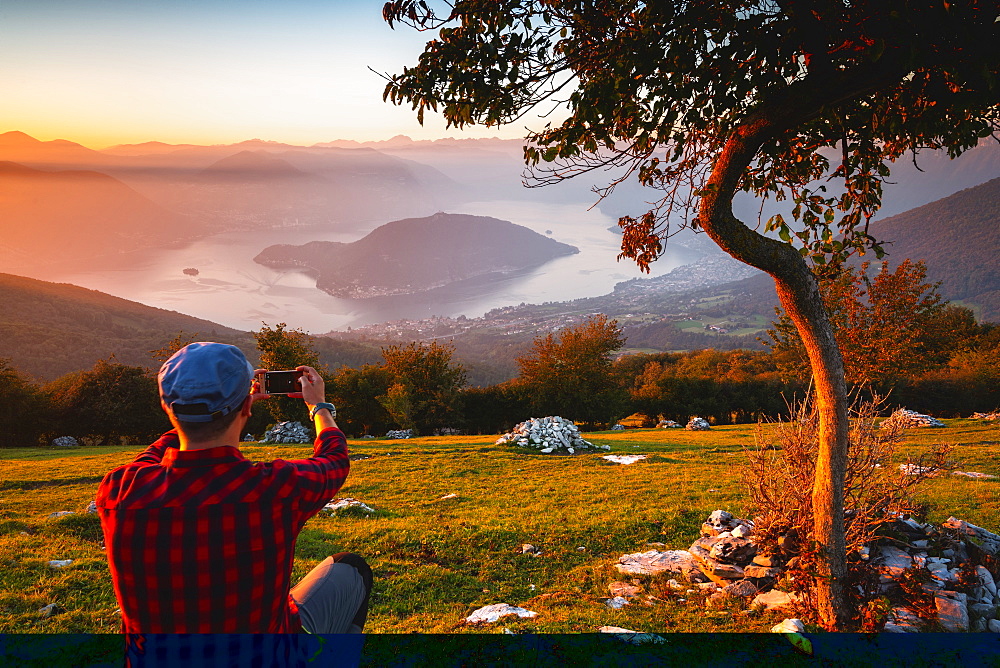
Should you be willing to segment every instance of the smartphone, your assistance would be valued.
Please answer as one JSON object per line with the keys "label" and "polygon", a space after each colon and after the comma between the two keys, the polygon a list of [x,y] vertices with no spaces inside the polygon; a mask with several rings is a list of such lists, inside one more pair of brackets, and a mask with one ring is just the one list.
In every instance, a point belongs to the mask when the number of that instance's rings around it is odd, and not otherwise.
{"label": "smartphone", "polygon": [[281,371],[269,371],[264,373],[264,393],[274,395],[301,392],[301,387],[298,381],[303,372],[298,370],[285,370]]}

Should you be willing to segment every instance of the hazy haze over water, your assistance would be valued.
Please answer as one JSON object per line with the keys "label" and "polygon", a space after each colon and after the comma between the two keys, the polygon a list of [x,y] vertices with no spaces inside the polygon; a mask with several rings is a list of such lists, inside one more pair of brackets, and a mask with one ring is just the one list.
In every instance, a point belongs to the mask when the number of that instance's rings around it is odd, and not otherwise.
{"label": "hazy haze over water", "polygon": [[[315,333],[392,320],[464,315],[474,317],[501,306],[567,300],[610,293],[615,283],[642,275],[631,261],[616,262],[620,238],[607,229],[616,222],[595,209],[589,212],[584,204],[545,204],[508,201],[466,203],[451,213],[486,215],[514,222],[580,249],[579,254],[558,258],[525,273],[490,282],[455,284],[425,294],[357,300],[335,298],[315,288],[315,279],[299,271],[275,271],[253,262],[253,257],[272,243],[300,244],[316,240],[351,242],[361,237],[357,232],[340,232],[326,228],[304,228],[223,233],[171,248],[153,249],[134,254],[130,268],[117,270],[97,269],[50,276],[45,279],[71,283],[157,307],[173,310],[243,330],[258,329],[263,321],[272,324],[280,322]],[[654,276],[696,260],[699,254],[681,247],[668,245],[668,253],[651,267]],[[198,276],[186,276],[182,270],[188,267],[198,269]],[[518,248],[500,248],[497,253],[517,253]]]}

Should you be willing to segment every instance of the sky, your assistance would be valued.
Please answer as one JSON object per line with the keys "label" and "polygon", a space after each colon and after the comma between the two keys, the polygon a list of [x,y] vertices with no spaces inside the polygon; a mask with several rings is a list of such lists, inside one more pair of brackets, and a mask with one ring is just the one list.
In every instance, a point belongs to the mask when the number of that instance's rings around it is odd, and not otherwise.
{"label": "sky", "polygon": [[41,140],[68,139],[94,148],[156,140],[171,143],[231,143],[255,138],[305,145],[337,139],[377,140],[403,134],[422,140],[447,136],[523,138],[530,117],[515,126],[467,131],[446,130],[444,122],[430,113],[421,127],[409,106],[397,107],[381,101],[385,81],[372,71],[395,73],[414,63],[430,35],[404,26],[391,29],[381,20],[381,0],[0,0],[0,132],[19,130]]}

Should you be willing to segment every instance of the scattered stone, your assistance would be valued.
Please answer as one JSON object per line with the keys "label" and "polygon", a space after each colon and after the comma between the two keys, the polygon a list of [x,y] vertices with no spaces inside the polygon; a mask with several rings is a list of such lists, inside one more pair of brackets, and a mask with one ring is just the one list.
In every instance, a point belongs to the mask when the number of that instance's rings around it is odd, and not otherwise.
{"label": "scattered stone", "polygon": [[499,445],[513,445],[538,449],[542,453],[562,452],[573,454],[579,449],[611,450],[609,445],[597,446],[583,439],[573,421],[555,415],[542,418],[531,418],[515,426],[512,431],[501,436],[494,444]]}
{"label": "scattered stone", "polygon": [[586,552],[587,548],[584,546],[578,546],[576,549],[577,551],[582,552]]}
{"label": "scattered stone", "polygon": [[647,455],[604,455],[602,458],[612,462],[624,465],[630,464],[647,458]]}
{"label": "scattered stone", "polygon": [[672,420],[661,420],[657,425],[658,428],[666,428],[664,429],[673,428],[682,428],[684,426]]}
{"label": "scattered stone", "polygon": [[970,619],[983,619],[988,620],[994,618],[997,612],[997,606],[991,603],[970,603],[968,606],[968,610]]}
{"label": "scattered stone", "polygon": [[96,514],[98,511],[96,500],[90,502],[85,511],[86,513],[91,514]]}
{"label": "scattered stone", "polygon": [[952,471],[952,475],[959,476],[967,477],[975,479],[996,479],[998,476],[986,474],[979,472]]}
{"label": "scattered stone", "polygon": [[386,433],[385,438],[390,439],[411,439],[414,435],[412,429],[407,429],[403,430],[390,430]]}
{"label": "scattered stone", "polygon": [[71,559],[66,559],[64,560],[51,560],[47,562],[48,568],[58,569],[63,568],[71,564],[74,561]]}
{"label": "scattered stone", "polygon": [[626,429],[624,425],[620,424],[616,424],[611,427],[611,430],[616,431],[623,431]]}
{"label": "scattered stone", "polygon": [[945,427],[944,423],[932,417],[909,410],[901,408],[893,413],[881,423],[880,428],[887,429],[892,425],[898,425],[904,429],[908,428],[931,427]]}
{"label": "scattered stone", "polygon": [[912,611],[904,607],[897,607],[891,610],[883,631],[890,633],[914,633],[920,631],[922,623],[919,617]]}
{"label": "scattered stone", "polygon": [[42,618],[49,618],[55,614],[62,611],[55,603],[51,603],[44,606],[38,610],[39,616]]}
{"label": "scattered stone", "polygon": [[442,428],[437,428],[433,431],[432,435],[437,436],[447,436],[462,435],[463,432],[460,429],[448,427],[440,427]]}
{"label": "scattered stone", "polygon": [[998,591],[995,581],[990,571],[984,566],[977,566],[977,573],[984,587],[989,591],[992,596],[997,597]]}
{"label": "scattered stone", "polygon": [[769,579],[777,579],[781,574],[783,569],[775,567],[767,567],[756,565],[752,565],[744,567],[744,574],[746,578]]}
{"label": "scattered stone", "polygon": [[757,566],[768,567],[775,567],[779,565],[778,559],[772,555],[766,555],[758,554],[753,557],[752,563]]}
{"label": "scattered stone", "polygon": [[760,589],[751,581],[745,579],[730,583],[721,590],[730,596],[737,597],[748,597],[757,595]]}
{"label": "scattered stone", "polygon": [[905,570],[912,567],[914,563],[913,560],[908,553],[897,547],[889,545],[880,546],[880,555],[875,561],[879,566],[879,570],[884,574],[888,575],[894,579],[900,578]]}
{"label": "scattered stone", "polygon": [[629,604],[629,601],[625,597],[617,596],[610,599],[605,599],[605,605],[610,608],[615,609],[620,609]]}
{"label": "scattered stone", "polygon": [[349,508],[359,508],[364,511],[369,512],[375,512],[374,508],[358,500],[351,498],[333,499],[325,505],[321,510],[331,514]]}
{"label": "scattered stone", "polygon": [[710,425],[707,420],[699,417],[692,417],[685,427],[685,429],[690,430],[709,430],[711,429]]}
{"label": "scattered stone", "polygon": [[620,597],[629,598],[637,596],[644,590],[640,587],[617,581],[609,584],[609,592],[615,597]]}
{"label": "scattered stone", "polygon": [[62,436],[56,438],[52,440],[51,445],[55,447],[79,447],[80,445],[79,441],[75,438],[71,436]]}
{"label": "scattered stone", "polygon": [[445,500],[456,499],[460,496],[456,493],[450,493],[440,498],[440,500]]}
{"label": "scattered stone", "polygon": [[266,431],[260,442],[268,444],[287,444],[294,443],[298,444],[311,443],[313,439],[311,432],[299,422],[295,421],[287,421],[278,423]]}
{"label": "scattered stone", "polygon": [[375,439],[376,437],[372,435],[366,434],[360,437],[362,438],[360,439],[367,440]]}
{"label": "scattered stone", "polygon": [[1000,420],[1000,410],[989,413],[984,413],[974,412],[970,419],[977,419],[985,421],[996,421]]}
{"label": "scattered stone", "polygon": [[533,545],[529,544],[523,544],[520,549],[519,554],[528,555],[534,557],[539,557],[543,554],[542,550]]}
{"label": "scattered stone", "polygon": [[254,438],[252,434],[248,433],[243,436],[242,442],[254,442]]}
{"label": "scattered stone", "polygon": [[785,620],[771,628],[771,633],[803,633],[805,629],[803,622],[799,619],[794,618],[785,619]]}
{"label": "scattered stone", "polygon": [[505,616],[512,615],[516,615],[522,618],[529,618],[537,616],[538,613],[518,607],[511,606],[505,603],[498,603],[480,607],[463,620],[468,624],[492,623]]}
{"label": "scattered stone", "polygon": [[75,514],[75,511],[55,511],[57,512],[50,513],[47,517],[51,519],[63,517],[69,515]]}
{"label": "scattered stone", "polygon": [[947,632],[960,633],[969,631],[969,616],[967,595],[963,593],[950,591],[940,591],[935,596],[935,606],[937,610],[938,621]]}

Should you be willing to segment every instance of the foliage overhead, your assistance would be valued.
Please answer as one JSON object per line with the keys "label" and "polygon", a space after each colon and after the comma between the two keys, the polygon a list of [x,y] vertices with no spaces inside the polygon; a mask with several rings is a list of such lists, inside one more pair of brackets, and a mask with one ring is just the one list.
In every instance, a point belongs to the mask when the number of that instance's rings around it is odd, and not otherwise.
{"label": "foliage overhead", "polygon": [[764,136],[753,163],[739,174],[737,188],[763,198],[792,199],[791,221],[777,214],[764,227],[799,248],[821,275],[854,252],[882,251],[867,224],[878,207],[891,162],[922,149],[946,149],[953,158],[1000,128],[1000,9],[995,2],[923,0],[818,1],[807,3],[761,0],[693,0],[685,2],[530,0],[464,0],[436,5],[414,0],[394,0],[383,7],[384,19],[439,32],[426,46],[418,64],[390,77],[383,96],[395,104],[410,103],[422,122],[425,110],[440,111],[450,126],[510,124],[545,102],[568,115],[529,135],[525,155],[538,184],[595,170],[617,170],[602,195],[630,176],[663,192],[646,214],[619,220],[625,231],[621,252],[645,269],[662,251],[674,211],[682,216],[672,224],[700,227],[694,212],[712,167],[729,140],[745,135]]}

